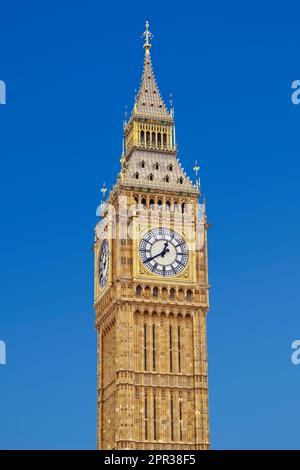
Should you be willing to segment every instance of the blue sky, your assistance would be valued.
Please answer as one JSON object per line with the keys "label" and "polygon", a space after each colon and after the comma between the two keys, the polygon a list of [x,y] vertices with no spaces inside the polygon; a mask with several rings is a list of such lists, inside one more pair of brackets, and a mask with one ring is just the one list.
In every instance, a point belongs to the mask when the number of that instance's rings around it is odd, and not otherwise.
{"label": "blue sky", "polygon": [[124,105],[131,109],[135,89],[139,86],[143,62],[142,35],[147,17],[154,35],[152,54],[154,68],[161,92],[166,100],[173,93],[180,158],[190,177],[195,158],[200,162],[202,189],[206,196],[209,219],[213,225],[209,233],[209,261],[211,289],[211,308],[208,318],[208,330],[211,438],[213,448],[299,448],[299,404],[300,368],[291,364],[291,342],[300,337],[299,295],[299,140],[300,106],[291,105],[291,82],[300,78],[299,53],[299,3],[254,1],[247,5],[226,1],[162,3],[158,1],[122,3],[47,1],[11,2],[0,3],[1,27],[0,79],[7,83],[7,104],[0,107],[0,200],[2,221],[0,236],[0,339],[7,343],[7,365],[0,367],[0,447],[6,449],[84,448],[93,449],[96,445],[96,339],[93,316],[93,228],[102,182],[113,185],[119,166]]}

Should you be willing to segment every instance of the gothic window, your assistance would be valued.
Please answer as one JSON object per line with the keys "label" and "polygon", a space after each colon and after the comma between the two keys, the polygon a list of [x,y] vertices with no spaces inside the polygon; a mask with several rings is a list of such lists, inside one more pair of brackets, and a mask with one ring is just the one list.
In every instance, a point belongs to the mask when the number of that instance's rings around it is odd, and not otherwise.
{"label": "gothic window", "polygon": [[156,138],[155,140],[156,135],[155,137],[155,132],[152,132],[152,145],[155,145],[155,142]]}
{"label": "gothic window", "polygon": [[140,140],[142,145],[144,142],[144,138],[145,138],[143,129],[140,134]]}
{"label": "gothic window", "polygon": [[182,411],[182,399],[180,399],[179,404],[179,438],[181,442],[183,438],[183,434]]}
{"label": "gothic window", "polygon": [[137,286],[136,289],[136,294],[139,298],[141,296],[142,292],[142,287],[141,286]]}
{"label": "gothic window", "polygon": [[153,292],[153,297],[158,297],[158,288],[156,287],[154,287]]}
{"label": "gothic window", "polygon": [[170,405],[170,419],[171,441],[174,441],[174,420],[173,403],[173,399],[171,396]]}
{"label": "gothic window", "polygon": [[163,146],[166,147],[167,143],[167,136],[165,132],[163,135]]}
{"label": "gothic window", "polygon": [[178,181],[180,184],[183,184],[183,179],[181,176]]}
{"label": "gothic window", "polygon": [[144,198],[142,198],[141,203],[144,209],[146,208],[146,199]]}
{"label": "gothic window", "polygon": [[149,180],[152,181],[153,181],[153,174],[150,174],[149,176]]}
{"label": "gothic window", "polygon": [[170,300],[174,300],[175,298],[175,290],[173,287],[170,291]]}
{"label": "gothic window", "polygon": [[147,326],[145,322],[144,324],[144,369],[146,372],[147,368]]}
{"label": "gothic window", "polygon": [[181,373],[181,337],[180,326],[178,326],[178,372]]}
{"label": "gothic window", "polygon": [[191,301],[192,299],[192,292],[193,291],[189,290],[187,292],[187,301]]}
{"label": "gothic window", "polygon": [[152,328],[152,357],[153,367],[153,371],[155,371],[156,367],[156,350],[155,346],[156,342],[155,333],[155,326],[153,323]]}
{"label": "gothic window", "polygon": [[135,179],[139,179],[139,174],[137,171],[135,174]]}
{"label": "gothic window", "polygon": [[172,327],[170,324],[169,329],[169,349],[170,367],[170,372],[173,372],[173,354],[172,345],[173,347],[172,340]]}
{"label": "gothic window", "polygon": [[175,200],[174,207],[174,209],[177,213],[179,206],[177,200],[176,202]]}
{"label": "gothic window", "polygon": [[146,133],[146,144],[149,145],[150,143],[150,133],[148,130]]}
{"label": "gothic window", "polygon": [[173,165],[171,164],[169,165],[168,166],[168,171],[171,171],[172,173],[173,169]]}
{"label": "gothic window", "polygon": [[184,203],[183,202],[181,207],[182,209],[182,213],[184,213],[186,208],[186,204]]}
{"label": "gothic window", "polygon": [[159,168],[159,164],[160,163],[156,162],[154,167],[155,167],[156,170],[160,169]]}
{"label": "gothic window", "polygon": [[154,394],[153,401],[153,437],[156,442],[157,439],[157,423],[156,406],[156,397]]}
{"label": "gothic window", "polygon": [[166,210],[169,211],[170,211],[170,208],[171,206],[169,201],[166,201]]}
{"label": "gothic window", "polygon": [[166,176],[165,179],[166,182],[169,183],[169,176]]}
{"label": "gothic window", "polygon": [[157,136],[157,142],[158,146],[161,146],[161,133],[158,133]]}
{"label": "gothic window", "polygon": [[141,168],[145,168],[145,161],[142,161],[141,164]]}
{"label": "gothic window", "polygon": [[149,439],[148,438],[148,403],[147,396],[145,396],[145,402],[144,419],[144,423],[145,427],[144,430],[145,440]]}
{"label": "gothic window", "polygon": [[160,200],[158,200],[158,208],[161,209],[162,205],[162,201]]}
{"label": "gothic window", "polygon": [[155,204],[154,200],[152,198],[150,201],[150,208],[153,209]]}

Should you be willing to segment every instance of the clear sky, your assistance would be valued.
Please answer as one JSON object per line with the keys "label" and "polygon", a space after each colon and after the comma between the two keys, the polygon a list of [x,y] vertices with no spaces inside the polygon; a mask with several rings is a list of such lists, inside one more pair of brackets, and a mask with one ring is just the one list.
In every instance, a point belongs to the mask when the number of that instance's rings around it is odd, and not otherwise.
{"label": "clear sky", "polygon": [[300,366],[291,365],[291,341],[300,338],[299,265],[300,222],[299,217],[299,137],[300,107],[291,103],[291,82],[300,78],[299,45],[300,3],[266,1],[238,2],[167,2],[25,1],[0,2],[0,78],[7,84],[7,104],[0,106],[0,203],[1,209],[0,254],[0,338],[7,344],[7,365],[0,367],[0,448],[96,448],[96,340],[93,309],[93,230],[102,182],[113,185],[119,168],[124,105],[131,109],[135,89],[139,87],[143,61],[142,34],[147,17],[153,34],[152,60],[159,87],[166,102],[171,91],[174,97],[177,137],[181,162],[190,176],[195,158],[200,162],[202,189],[206,196],[209,220],[213,225],[209,232],[209,267],[211,288],[211,309],[208,316],[208,336],[211,438],[212,448],[299,448],[299,420]]}

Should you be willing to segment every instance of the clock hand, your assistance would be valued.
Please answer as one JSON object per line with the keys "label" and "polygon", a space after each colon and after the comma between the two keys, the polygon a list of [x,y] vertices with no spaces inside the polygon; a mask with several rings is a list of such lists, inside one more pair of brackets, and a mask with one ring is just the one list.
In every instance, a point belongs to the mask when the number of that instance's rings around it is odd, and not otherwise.
{"label": "clock hand", "polygon": [[147,259],[146,258],[146,262],[148,262],[160,256],[164,257],[164,256],[168,251],[169,253],[169,249],[167,248],[168,244],[168,242],[166,242],[164,246],[164,249],[158,254],[151,257]]}
{"label": "clock hand", "polygon": [[164,257],[164,255],[168,252],[169,252],[168,246],[168,242],[165,242],[163,252],[162,250],[161,256]]}
{"label": "clock hand", "polygon": [[147,259],[146,258],[146,262],[152,261],[154,259],[160,256],[162,256],[163,250],[162,252]]}

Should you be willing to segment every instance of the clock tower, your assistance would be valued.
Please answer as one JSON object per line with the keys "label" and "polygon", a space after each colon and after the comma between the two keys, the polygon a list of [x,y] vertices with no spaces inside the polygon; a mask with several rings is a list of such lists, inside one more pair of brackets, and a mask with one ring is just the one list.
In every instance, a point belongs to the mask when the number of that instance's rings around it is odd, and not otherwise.
{"label": "clock tower", "polygon": [[[152,35],[147,21],[144,44],[145,56],[141,83],[130,118],[125,122],[121,167],[117,182],[101,205],[101,219],[95,228],[95,241],[94,300],[98,348],[98,449],[196,450],[209,448],[208,386],[206,340],[206,317],[209,306],[207,263],[207,226],[204,200],[200,204],[200,181],[192,182],[183,170],[178,158],[175,134],[174,111],[166,107],[155,80],[150,53]],[[199,168],[196,163],[194,170],[198,173]]]}

